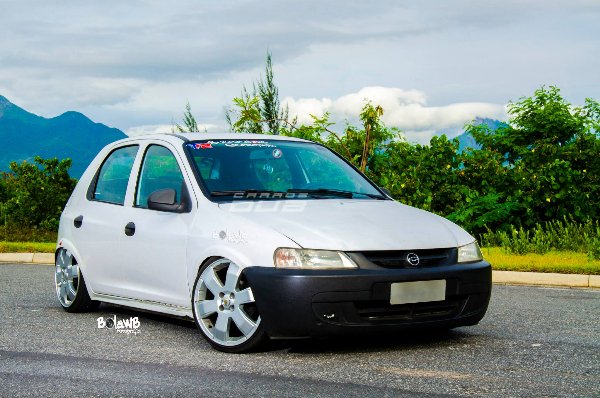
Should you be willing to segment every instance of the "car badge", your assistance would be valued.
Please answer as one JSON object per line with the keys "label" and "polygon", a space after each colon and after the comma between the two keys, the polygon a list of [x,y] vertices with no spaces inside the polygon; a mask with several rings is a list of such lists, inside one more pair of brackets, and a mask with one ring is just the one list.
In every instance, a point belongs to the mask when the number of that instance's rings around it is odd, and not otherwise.
{"label": "car badge", "polygon": [[406,261],[412,266],[415,267],[419,265],[420,261],[419,257],[417,254],[410,252],[412,253],[408,253],[406,257]]}

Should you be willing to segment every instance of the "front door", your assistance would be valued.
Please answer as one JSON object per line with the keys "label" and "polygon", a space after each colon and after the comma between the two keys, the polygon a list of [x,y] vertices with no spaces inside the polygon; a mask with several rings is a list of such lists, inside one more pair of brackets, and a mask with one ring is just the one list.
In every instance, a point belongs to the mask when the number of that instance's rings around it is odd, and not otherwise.
{"label": "front door", "polygon": [[[183,307],[191,307],[187,277],[186,250],[196,202],[186,174],[182,173],[183,166],[179,157],[167,146],[152,144],[145,148],[135,187],[132,206],[126,207],[127,216],[123,227],[130,225],[129,233],[122,237],[122,251],[119,262],[127,279],[129,293],[128,297],[136,299]],[[149,209],[148,200],[153,192],[172,188],[176,193],[176,202],[189,201],[186,211],[182,213]]]}

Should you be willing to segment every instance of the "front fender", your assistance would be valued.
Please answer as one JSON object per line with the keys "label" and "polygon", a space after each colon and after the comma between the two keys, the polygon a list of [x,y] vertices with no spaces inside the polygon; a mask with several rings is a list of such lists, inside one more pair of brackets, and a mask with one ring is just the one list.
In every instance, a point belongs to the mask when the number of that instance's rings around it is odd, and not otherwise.
{"label": "front fender", "polygon": [[221,257],[232,261],[244,268],[253,265],[253,262],[249,256],[245,254],[243,248],[238,249],[227,245],[217,244],[206,247],[200,251],[188,252],[188,264],[191,264],[188,268],[188,285],[191,298],[193,286],[201,266],[211,257]]}

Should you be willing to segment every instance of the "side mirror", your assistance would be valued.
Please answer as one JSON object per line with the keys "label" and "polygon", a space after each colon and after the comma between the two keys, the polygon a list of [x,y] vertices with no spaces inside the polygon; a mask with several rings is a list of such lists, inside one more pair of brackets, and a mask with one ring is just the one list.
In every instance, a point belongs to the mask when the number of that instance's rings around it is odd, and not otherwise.
{"label": "side mirror", "polygon": [[181,202],[176,201],[177,194],[175,190],[171,188],[154,191],[148,198],[148,209],[167,212],[184,213],[189,211],[189,195],[185,186],[183,185]]}

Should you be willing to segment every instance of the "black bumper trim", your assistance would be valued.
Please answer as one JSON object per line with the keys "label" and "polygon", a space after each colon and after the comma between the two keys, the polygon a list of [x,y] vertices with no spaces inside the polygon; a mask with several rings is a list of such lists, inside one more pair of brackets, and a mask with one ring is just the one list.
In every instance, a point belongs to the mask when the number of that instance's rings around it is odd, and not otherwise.
{"label": "black bumper trim", "polygon": [[[491,265],[483,260],[482,262],[415,269],[399,269],[305,270],[278,269],[271,267],[248,267],[244,271],[252,288],[262,321],[270,337],[306,337],[365,332],[389,332],[424,327],[453,327],[477,324],[486,312],[491,292]],[[398,305],[389,305],[391,283],[429,280],[446,279],[446,301]]]}

